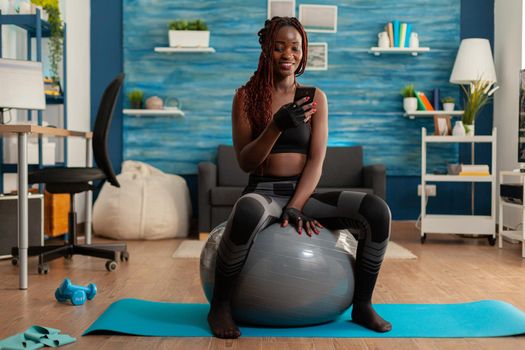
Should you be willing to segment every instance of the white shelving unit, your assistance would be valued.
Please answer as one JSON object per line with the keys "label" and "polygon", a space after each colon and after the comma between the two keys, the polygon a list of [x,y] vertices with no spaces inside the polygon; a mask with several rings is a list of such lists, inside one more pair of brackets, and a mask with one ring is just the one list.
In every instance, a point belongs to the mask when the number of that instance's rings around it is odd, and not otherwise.
{"label": "white shelving unit", "polygon": [[491,246],[496,243],[495,216],[496,183],[494,173],[487,176],[432,175],[426,173],[427,149],[427,143],[470,143],[473,147],[475,143],[491,143],[492,147],[492,159],[490,168],[494,171],[496,167],[496,144],[497,130],[494,128],[491,136],[431,136],[427,135],[427,129],[422,127],[421,156],[421,185],[424,190],[427,182],[468,182],[472,183],[481,182],[491,182],[491,215],[432,215],[426,213],[426,206],[427,200],[426,191],[422,190],[421,197],[421,222],[420,235],[421,243],[425,243],[427,233],[440,234],[468,234],[487,235]]}
{"label": "white shelving unit", "polygon": [[369,51],[369,53],[375,55],[375,56],[379,56],[383,54],[409,54],[413,56],[417,56],[418,54],[425,53],[430,51],[430,47],[408,48],[393,47],[389,48],[371,47]]}
{"label": "white shelving unit", "polygon": [[446,111],[442,110],[432,111],[425,111],[417,110],[419,111],[408,112],[403,114],[404,117],[408,117],[410,119],[414,119],[417,117],[433,117],[434,115],[445,116],[459,116],[463,115],[464,111],[462,110]]}
{"label": "white shelving unit", "polygon": [[157,116],[180,117],[184,117],[184,112],[177,108],[172,108],[168,109],[124,109],[123,114],[127,115],[131,115],[139,117],[142,116]]}
{"label": "white shelving unit", "polygon": [[155,47],[154,50],[155,52],[166,53],[215,53],[215,49],[211,47]]}
{"label": "white shelving unit", "polygon": [[[525,230],[512,230],[504,229],[504,221],[503,219],[504,207],[513,207],[522,210],[522,227],[525,222],[525,205],[521,204],[506,202],[500,196],[499,201],[499,215],[498,226],[499,230],[498,243],[498,247],[502,249],[502,242],[504,236],[512,239],[517,240],[522,242],[522,258],[525,258]],[[523,185],[525,181],[525,173],[520,172],[506,171],[501,171],[499,177],[499,183],[503,185],[506,176],[508,178],[512,177],[515,178],[519,178],[517,182],[512,183],[519,183]]]}

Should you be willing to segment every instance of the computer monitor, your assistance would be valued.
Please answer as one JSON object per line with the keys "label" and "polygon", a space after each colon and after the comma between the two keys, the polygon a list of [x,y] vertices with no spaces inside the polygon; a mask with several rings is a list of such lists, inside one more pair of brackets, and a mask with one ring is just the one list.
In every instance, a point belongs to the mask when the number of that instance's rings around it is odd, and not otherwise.
{"label": "computer monitor", "polygon": [[43,69],[41,62],[15,60],[11,59],[0,59],[0,111],[8,109],[44,110],[46,106],[44,91]]}

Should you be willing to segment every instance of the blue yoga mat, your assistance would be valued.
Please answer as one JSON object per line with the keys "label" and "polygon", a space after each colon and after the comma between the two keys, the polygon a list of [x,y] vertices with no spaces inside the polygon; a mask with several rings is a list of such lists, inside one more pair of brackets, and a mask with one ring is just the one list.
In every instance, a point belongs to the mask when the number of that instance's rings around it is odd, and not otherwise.
{"label": "blue yoga mat", "polygon": [[[432,338],[495,337],[525,334],[525,313],[510,304],[500,301],[487,300],[475,302],[454,304],[378,304],[374,305],[378,313],[393,324],[393,330],[387,333],[376,333],[351,322],[351,309],[347,310],[340,318],[333,322],[316,326],[292,328],[271,328],[241,327],[242,337],[295,337],[336,338]],[[185,304],[154,302],[135,299],[123,299],[113,303],[83,334],[114,332],[133,335],[152,336],[200,337],[212,336],[207,323],[206,318],[209,308],[209,304]]]}

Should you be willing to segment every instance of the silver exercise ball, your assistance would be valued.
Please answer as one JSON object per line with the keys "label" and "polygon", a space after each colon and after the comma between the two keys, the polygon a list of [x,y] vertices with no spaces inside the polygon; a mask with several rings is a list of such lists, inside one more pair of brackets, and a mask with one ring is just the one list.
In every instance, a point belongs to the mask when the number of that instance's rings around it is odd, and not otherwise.
{"label": "silver exercise ball", "polygon": [[[346,310],[352,303],[354,291],[354,258],[349,249],[351,234],[347,231],[332,231],[320,228],[320,234],[309,237],[304,233],[300,236],[290,224],[284,228],[277,223],[268,227],[259,233],[254,241],[232,297],[232,310],[234,319],[240,323],[264,326],[303,326],[324,323],[334,320]],[[213,229],[203,250],[200,259],[200,271],[201,283],[207,299],[211,301],[213,293],[217,249],[226,225],[225,222]]]}

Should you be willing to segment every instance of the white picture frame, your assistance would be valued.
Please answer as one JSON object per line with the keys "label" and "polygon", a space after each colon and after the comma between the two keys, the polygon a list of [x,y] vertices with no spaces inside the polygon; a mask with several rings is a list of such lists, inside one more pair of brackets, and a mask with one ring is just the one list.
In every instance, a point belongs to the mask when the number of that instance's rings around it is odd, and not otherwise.
{"label": "white picture frame", "polygon": [[325,42],[309,42],[308,45],[308,56],[306,70],[313,71],[328,70],[328,44]]}
{"label": "white picture frame", "polygon": [[267,13],[267,18],[270,19],[276,16],[285,17],[295,17],[295,0],[268,0]]}
{"label": "white picture frame", "polygon": [[337,6],[329,5],[319,5],[301,4],[299,7],[299,19],[306,31],[310,32],[337,33]]}

